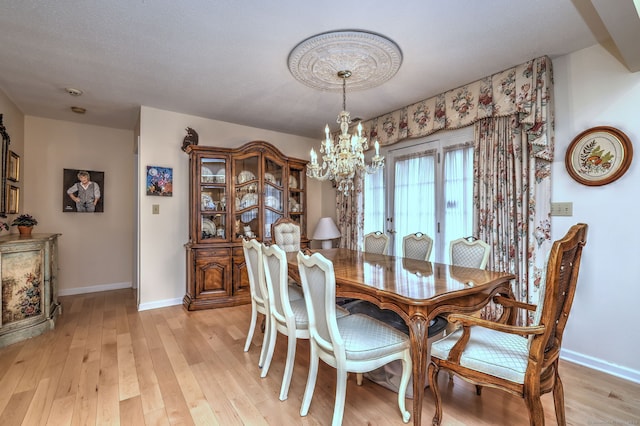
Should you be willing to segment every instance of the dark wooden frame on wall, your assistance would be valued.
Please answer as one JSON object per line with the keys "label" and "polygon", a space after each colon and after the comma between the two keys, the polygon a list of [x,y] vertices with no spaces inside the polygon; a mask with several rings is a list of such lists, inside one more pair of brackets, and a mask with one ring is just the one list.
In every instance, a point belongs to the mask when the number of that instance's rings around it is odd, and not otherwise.
{"label": "dark wooden frame on wall", "polygon": [[8,158],[7,173],[7,180],[15,182],[19,182],[20,178],[20,156],[13,151],[9,150]]}
{"label": "dark wooden frame on wall", "polygon": [[15,214],[19,213],[19,208],[20,188],[10,184],[6,184],[7,198],[7,214]]}
{"label": "dark wooden frame on wall", "polygon": [[8,153],[10,141],[9,135],[2,121],[4,115],[0,113],[0,135],[2,139],[0,149],[0,174],[1,178],[0,189],[0,217],[6,217],[7,213],[7,173]]}

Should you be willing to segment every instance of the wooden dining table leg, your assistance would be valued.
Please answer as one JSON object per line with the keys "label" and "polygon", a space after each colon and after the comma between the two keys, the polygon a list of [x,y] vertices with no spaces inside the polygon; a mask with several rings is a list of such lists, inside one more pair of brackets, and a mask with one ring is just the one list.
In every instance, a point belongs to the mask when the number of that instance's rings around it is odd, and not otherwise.
{"label": "wooden dining table leg", "polygon": [[415,314],[410,319],[409,327],[410,335],[411,354],[413,365],[413,425],[421,425],[422,406],[424,391],[424,386],[427,369],[428,340],[428,332],[429,320],[424,316],[420,314]]}

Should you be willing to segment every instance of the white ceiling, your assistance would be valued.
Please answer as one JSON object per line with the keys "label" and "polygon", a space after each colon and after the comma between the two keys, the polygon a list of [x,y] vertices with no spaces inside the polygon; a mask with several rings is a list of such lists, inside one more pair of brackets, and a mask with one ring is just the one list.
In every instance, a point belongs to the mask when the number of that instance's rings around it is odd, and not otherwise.
{"label": "white ceiling", "polygon": [[[342,104],[341,93],[316,91],[295,80],[287,68],[287,55],[296,44],[313,35],[333,30],[364,30],[379,33],[397,42],[403,53],[403,62],[397,75],[383,85],[362,91],[347,91],[347,108],[353,117],[369,119],[543,55],[554,58],[601,42],[631,73],[640,70],[640,19],[633,0],[468,0],[346,1],[254,0],[59,0],[53,1],[29,0],[0,2],[0,87],[25,114],[117,128],[134,129],[140,105],[309,137],[323,138],[324,123],[334,124]],[[72,97],[64,91],[67,86],[84,90],[82,97]],[[70,112],[71,105],[87,108],[85,116]]]}

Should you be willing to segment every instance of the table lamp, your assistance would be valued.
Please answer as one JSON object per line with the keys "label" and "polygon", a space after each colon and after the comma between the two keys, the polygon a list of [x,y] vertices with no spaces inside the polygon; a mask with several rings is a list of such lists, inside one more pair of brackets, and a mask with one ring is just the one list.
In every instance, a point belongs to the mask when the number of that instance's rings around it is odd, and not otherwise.
{"label": "table lamp", "polygon": [[322,241],[322,249],[327,249],[332,248],[332,239],[338,238],[342,235],[331,217],[324,217],[319,219],[319,220],[314,231],[312,239]]}

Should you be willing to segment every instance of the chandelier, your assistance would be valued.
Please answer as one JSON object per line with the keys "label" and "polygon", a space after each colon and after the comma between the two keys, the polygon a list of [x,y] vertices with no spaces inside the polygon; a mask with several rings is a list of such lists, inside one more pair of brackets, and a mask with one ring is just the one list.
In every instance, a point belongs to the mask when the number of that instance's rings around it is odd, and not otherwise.
{"label": "chandelier", "polygon": [[400,67],[402,60],[402,52],[396,43],[384,36],[371,32],[359,30],[340,30],[318,34],[300,42],[290,53],[288,59],[289,70],[296,79],[309,87],[324,91],[338,91],[342,88],[343,98],[343,107],[337,121],[340,127],[340,131],[332,134],[326,125],[325,130],[325,140],[321,142],[319,153],[311,149],[311,161],[307,166],[307,176],[322,180],[333,179],[338,190],[347,195],[354,187],[353,180],[356,173],[373,173],[384,166],[384,157],[379,156],[379,144],[375,142],[375,154],[369,164],[365,163],[365,153],[369,148],[369,143],[362,133],[362,127],[359,123],[354,134],[349,134],[350,116],[346,109],[346,81],[348,77],[351,90],[362,90],[379,86],[394,76]]}
{"label": "chandelier", "polygon": [[369,173],[374,173],[384,166],[384,157],[379,155],[379,142],[375,141],[375,153],[370,164],[366,164],[364,152],[368,150],[369,146],[367,138],[362,136],[362,123],[357,124],[357,134],[349,134],[350,114],[346,109],[346,80],[353,74],[348,69],[337,72],[338,77],[342,79],[343,99],[343,107],[336,121],[341,129],[334,143],[331,136],[328,123],[325,127],[325,140],[321,142],[320,151],[322,158],[322,165],[318,161],[318,155],[312,147],[310,154],[311,162],[307,166],[307,176],[319,180],[331,179],[335,181],[337,189],[347,195],[354,189],[353,179],[357,171]]}

